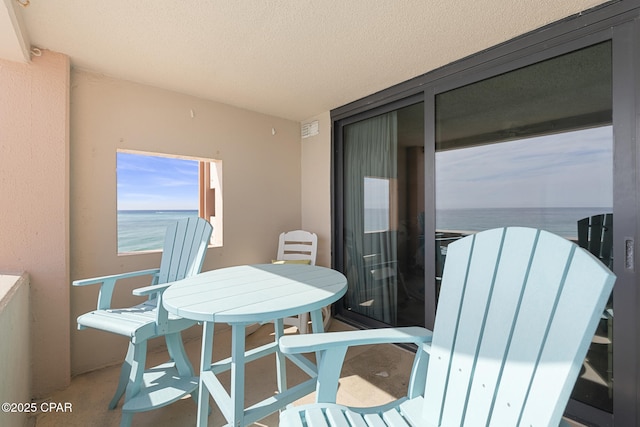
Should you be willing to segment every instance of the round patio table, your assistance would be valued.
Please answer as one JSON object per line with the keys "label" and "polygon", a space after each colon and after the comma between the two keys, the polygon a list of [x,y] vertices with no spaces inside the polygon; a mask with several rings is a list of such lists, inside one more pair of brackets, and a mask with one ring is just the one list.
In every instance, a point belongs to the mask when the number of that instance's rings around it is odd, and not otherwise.
{"label": "round patio table", "polygon": [[[205,272],[177,282],[168,288],[163,295],[163,304],[169,312],[186,318],[204,322],[203,332],[198,403],[197,425],[202,427],[207,425],[209,393],[213,397],[230,426],[241,427],[257,421],[314,391],[317,375],[316,367],[301,355],[286,355],[279,353],[278,340],[284,333],[283,318],[310,312],[313,332],[322,332],[322,308],[336,301],[344,295],[347,289],[347,279],[343,274],[325,267],[297,264],[261,264],[230,267]],[[248,408],[244,409],[245,363],[274,353],[276,354],[278,393]],[[245,329],[247,325],[273,321],[275,326],[275,342],[247,351],[245,347]],[[211,364],[215,323],[226,323],[232,326],[232,342],[231,357]],[[287,390],[286,383],[285,355],[312,378]],[[227,393],[216,375],[231,368],[231,394]]]}

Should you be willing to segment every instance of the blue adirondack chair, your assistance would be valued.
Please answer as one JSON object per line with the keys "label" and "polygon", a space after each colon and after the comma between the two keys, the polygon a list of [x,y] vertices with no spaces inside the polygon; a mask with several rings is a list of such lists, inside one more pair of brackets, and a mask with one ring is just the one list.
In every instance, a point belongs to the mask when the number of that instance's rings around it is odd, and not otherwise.
{"label": "blue adirondack chair", "polygon": [[[449,244],[438,308],[433,332],[417,327],[341,332],[280,338],[280,348],[285,353],[319,352],[316,404],[289,408],[281,414],[280,426],[421,426],[558,426],[599,319],[616,277],[588,252],[565,239],[544,231],[516,227],[488,230]],[[378,408],[352,408],[335,404],[340,368],[348,347],[375,343],[415,343],[418,347],[406,397]]]}
{"label": "blue adirondack chair", "polygon": [[[173,282],[200,273],[212,231],[212,225],[203,219],[193,217],[179,220],[167,228],[160,268],[74,281],[73,286],[101,284],[96,309],[77,318],[78,329],[92,328],[130,337],[129,347],[121,371],[118,387],[109,405],[110,410],[114,408],[125,393],[121,426],[130,426],[133,413],[144,411],[167,405],[188,394],[197,395],[198,380],[184,350],[180,332],[194,325],[196,322],[168,314],[161,301],[163,291]],[[135,289],[132,294],[149,297],[144,303],[128,308],[111,308],[111,299],[117,280],[141,276],[152,276],[151,286]],[[144,373],[148,339],[164,335],[171,360]]]}

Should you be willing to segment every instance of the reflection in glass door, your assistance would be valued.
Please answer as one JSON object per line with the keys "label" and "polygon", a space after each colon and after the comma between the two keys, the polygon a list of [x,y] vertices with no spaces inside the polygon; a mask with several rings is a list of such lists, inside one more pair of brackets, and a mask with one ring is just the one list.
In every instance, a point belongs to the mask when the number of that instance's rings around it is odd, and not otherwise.
{"label": "reflection in glass door", "polygon": [[[435,162],[436,196],[436,276],[446,260],[447,245],[459,237],[490,228],[505,226],[525,226],[545,229],[587,246],[611,268],[611,237],[613,213],[613,152],[611,82],[611,43],[603,43],[437,95],[436,100],[436,153]],[[613,380],[613,306],[612,302],[603,315],[572,396],[576,400],[604,411],[613,412],[612,388]],[[436,292],[440,283],[436,277]]]}
{"label": "reflection in glass door", "polygon": [[424,116],[423,103],[419,103],[348,125],[344,129],[344,202],[344,270],[349,282],[349,288],[343,301],[345,309],[370,320],[393,325],[424,325]]}

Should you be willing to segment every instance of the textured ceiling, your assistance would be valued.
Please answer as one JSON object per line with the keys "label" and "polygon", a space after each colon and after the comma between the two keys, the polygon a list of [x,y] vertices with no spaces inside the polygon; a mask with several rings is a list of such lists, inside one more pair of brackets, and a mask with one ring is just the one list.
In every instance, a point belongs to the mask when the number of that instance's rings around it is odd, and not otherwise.
{"label": "textured ceiling", "polygon": [[486,0],[480,3],[474,0],[353,0],[261,0],[249,1],[195,0],[191,1],[163,0],[31,0],[29,7],[17,9],[24,22],[24,34],[33,46],[68,54],[74,67],[159,87],[293,120],[301,121],[358,99],[534,29],[600,4],[602,0]]}

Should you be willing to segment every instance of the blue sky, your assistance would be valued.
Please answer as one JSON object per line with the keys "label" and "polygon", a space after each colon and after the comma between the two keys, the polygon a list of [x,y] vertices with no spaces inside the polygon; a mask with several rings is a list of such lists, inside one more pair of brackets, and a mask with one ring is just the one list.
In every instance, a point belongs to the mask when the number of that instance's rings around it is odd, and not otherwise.
{"label": "blue sky", "polygon": [[613,174],[612,127],[603,127],[456,150],[436,153],[436,202],[438,209],[533,207],[612,207]]}
{"label": "blue sky", "polygon": [[175,209],[186,210],[197,210],[199,205],[198,198],[198,162],[194,160],[187,160],[168,157],[117,152],[117,196],[118,210],[171,210]]}
{"label": "blue sky", "polygon": [[[612,207],[612,127],[598,128],[456,150],[436,153],[436,201],[438,209],[501,207]],[[118,210],[198,209],[198,161],[177,158],[117,152]]]}

